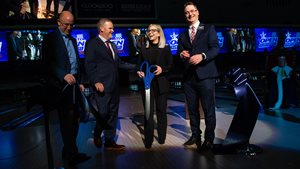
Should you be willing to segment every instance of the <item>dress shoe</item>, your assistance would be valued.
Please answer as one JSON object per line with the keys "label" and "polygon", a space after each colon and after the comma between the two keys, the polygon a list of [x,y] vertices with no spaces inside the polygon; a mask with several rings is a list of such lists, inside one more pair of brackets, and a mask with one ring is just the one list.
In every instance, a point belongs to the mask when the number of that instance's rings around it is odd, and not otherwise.
{"label": "dress shoe", "polygon": [[152,144],[145,144],[145,148],[148,149],[150,149],[152,146]]}
{"label": "dress shoe", "polygon": [[113,140],[109,139],[105,139],[105,141],[104,146],[105,150],[117,151],[121,151],[125,150],[125,146],[123,145],[115,144],[117,143]]}
{"label": "dress shoe", "polygon": [[160,144],[165,144],[165,140],[163,140],[159,139],[158,142]]}
{"label": "dress shoe", "polygon": [[195,145],[197,145],[197,147],[201,145],[201,138],[200,140],[201,137],[198,138],[200,139],[195,138],[197,137],[191,136],[189,140],[184,143],[183,146],[189,148]]}
{"label": "dress shoe", "polygon": [[214,149],[213,148],[213,142],[205,140],[201,146],[197,148],[198,153],[199,152],[202,152],[210,150]]}
{"label": "dress shoe", "polygon": [[94,144],[97,148],[101,148],[102,146],[102,141],[100,136],[100,138],[98,137],[94,137],[94,141],[93,139]]}
{"label": "dress shoe", "polygon": [[165,142],[166,136],[161,137],[163,136],[158,136],[158,143],[160,144],[164,144]]}
{"label": "dress shoe", "polygon": [[91,159],[91,157],[86,155],[85,153],[80,153],[76,154],[70,161],[69,159],[69,165],[74,166],[78,164],[86,161],[90,159]]}

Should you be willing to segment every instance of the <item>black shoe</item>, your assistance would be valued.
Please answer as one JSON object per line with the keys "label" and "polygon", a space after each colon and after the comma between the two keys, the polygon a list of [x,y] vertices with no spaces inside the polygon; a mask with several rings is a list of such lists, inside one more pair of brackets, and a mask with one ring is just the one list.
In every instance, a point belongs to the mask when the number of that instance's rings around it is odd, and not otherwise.
{"label": "black shoe", "polygon": [[121,151],[125,150],[125,146],[123,145],[115,144],[117,143],[113,140],[109,139],[105,139],[105,141],[104,146],[105,150],[114,151]]}
{"label": "black shoe", "polygon": [[145,148],[148,149],[150,149],[152,146],[152,144],[145,144]]}
{"label": "black shoe", "polygon": [[158,143],[160,144],[164,144],[165,142],[166,137],[165,136],[163,137],[158,136]]}
{"label": "black shoe", "polygon": [[205,140],[201,146],[197,148],[197,151],[200,152],[204,152],[210,150],[212,150],[214,146],[213,143],[213,142]]}
{"label": "black shoe", "polygon": [[86,161],[90,159],[91,157],[86,155],[85,153],[77,153],[73,158],[69,159],[65,159],[68,163],[68,165],[73,166],[74,166],[78,164]]}
{"label": "black shoe", "polygon": [[158,142],[160,144],[165,144],[165,140],[163,140],[159,139]]}
{"label": "black shoe", "polygon": [[94,144],[97,148],[101,148],[102,146],[102,141],[100,136],[100,138],[98,137],[94,137],[94,141],[93,139]]}
{"label": "black shoe", "polygon": [[197,145],[197,147],[201,145],[201,141],[200,136],[198,140],[196,137],[192,136],[191,136],[189,140],[184,143],[183,146],[188,148],[193,146],[196,145]]}
{"label": "black shoe", "polygon": [[103,128],[98,126],[97,128],[97,125],[94,129],[94,141],[93,139],[94,144],[97,148],[101,148],[102,146],[102,141],[101,137],[103,130]]}

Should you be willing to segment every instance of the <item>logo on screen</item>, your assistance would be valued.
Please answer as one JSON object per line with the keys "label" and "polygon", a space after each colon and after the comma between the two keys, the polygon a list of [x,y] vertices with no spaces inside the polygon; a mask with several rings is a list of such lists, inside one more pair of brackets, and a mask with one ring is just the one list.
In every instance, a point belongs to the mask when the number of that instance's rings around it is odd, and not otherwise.
{"label": "logo on screen", "polygon": [[85,39],[83,34],[77,34],[76,38],[77,42],[77,46],[80,54],[83,54],[84,52],[85,47],[86,39]]}
{"label": "logo on screen", "polygon": [[171,51],[175,50],[176,52],[178,45],[178,38],[177,38],[179,34],[177,34],[174,32],[170,35],[171,39],[169,43],[171,50]]}
{"label": "logo on screen", "polygon": [[290,32],[288,32],[284,35],[286,36],[284,46],[286,48],[296,47],[300,46],[300,32],[297,32],[294,37]]}
{"label": "logo on screen", "polygon": [[119,33],[115,34],[115,36],[111,41],[115,43],[117,47],[117,50],[123,50],[124,44],[124,38],[122,37],[122,33]]}
{"label": "logo on screen", "polygon": [[267,34],[263,31],[260,35],[260,37],[258,41],[259,42],[258,47],[261,48],[267,48],[276,46],[278,42],[278,37],[276,32],[272,32],[271,35],[272,36],[266,36]]}

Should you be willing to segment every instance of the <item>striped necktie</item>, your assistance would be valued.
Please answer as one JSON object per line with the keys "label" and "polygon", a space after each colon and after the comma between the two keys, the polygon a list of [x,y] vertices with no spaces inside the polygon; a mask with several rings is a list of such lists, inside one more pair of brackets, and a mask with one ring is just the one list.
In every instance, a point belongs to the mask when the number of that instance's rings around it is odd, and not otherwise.
{"label": "striped necktie", "polygon": [[190,36],[190,40],[192,44],[193,42],[194,41],[196,32],[195,31],[195,26],[190,27],[192,28]]}

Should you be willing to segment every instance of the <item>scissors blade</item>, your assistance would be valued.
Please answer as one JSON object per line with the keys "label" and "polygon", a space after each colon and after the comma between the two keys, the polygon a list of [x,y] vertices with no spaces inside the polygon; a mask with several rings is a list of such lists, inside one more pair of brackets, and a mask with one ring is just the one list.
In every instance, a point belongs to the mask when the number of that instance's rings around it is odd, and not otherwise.
{"label": "scissors blade", "polygon": [[150,87],[149,89],[145,89],[145,112],[146,120],[148,120],[150,115]]}

